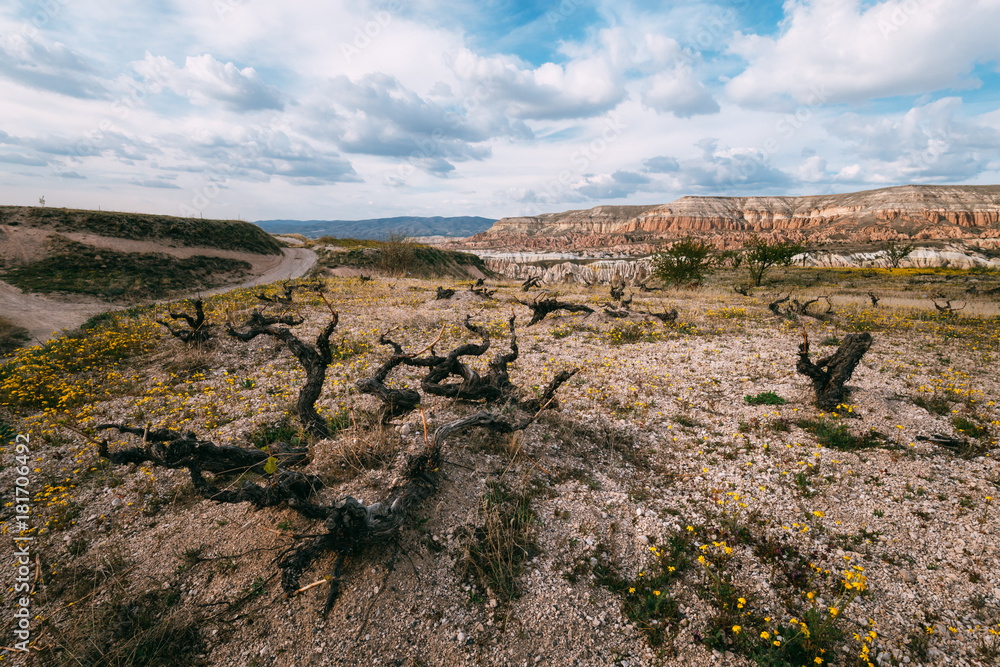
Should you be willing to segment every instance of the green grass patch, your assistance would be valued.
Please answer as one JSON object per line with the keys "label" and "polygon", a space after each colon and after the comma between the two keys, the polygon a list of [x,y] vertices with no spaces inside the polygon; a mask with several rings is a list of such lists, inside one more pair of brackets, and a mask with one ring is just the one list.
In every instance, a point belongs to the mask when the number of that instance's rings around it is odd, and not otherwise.
{"label": "green grass patch", "polygon": [[850,451],[877,447],[885,441],[885,436],[873,429],[857,436],[851,432],[847,424],[828,418],[820,418],[818,419],[802,419],[798,421],[797,425],[813,435],[820,444],[836,449]]}
{"label": "green grass patch", "polygon": [[[25,210],[29,222],[34,224],[51,225],[60,231],[89,232],[103,236],[148,241],[171,241],[187,246],[197,246],[242,251],[260,254],[277,254],[281,252],[280,246],[271,235],[255,225],[243,221],[191,218],[135,213],[33,207]],[[6,218],[13,212],[8,210]],[[9,210],[15,207],[1,207]]]}
{"label": "green grass patch", "polygon": [[125,297],[146,298],[162,298],[172,291],[198,289],[219,284],[226,278],[241,275],[252,268],[248,262],[225,258],[201,256],[180,259],[164,254],[138,253],[123,253],[81,244],[62,238],[57,238],[50,241],[53,254],[41,261],[11,269],[4,273],[4,279],[26,291],[45,293],[60,292],[92,295],[108,299]]}
{"label": "green grass patch", "polygon": [[744,400],[747,404],[754,405],[784,405],[787,401],[772,391],[767,391],[765,392],[761,392],[755,395],[747,395]]}
{"label": "green grass patch", "polygon": [[594,569],[596,582],[618,596],[624,615],[646,635],[651,646],[659,646],[674,636],[680,629],[679,624],[682,619],[677,599],[671,594],[676,584],[691,565],[690,550],[692,539],[687,533],[672,535],[662,547],[651,546],[652,561],[631,577],[626,577],[617,572],[609,563],[602,549],[597,552],[598,564]]}
{"label": "green grass patch", "polygon": [[[390,275],[426,278],[450,277],[469,278],[469,273],[463,266],[471,265],[487,276],[493,275],[481,258],[473,254],[444,250],[394,237],[384,241],[351,239],[339,239],[331,237],[322,237],[311,244],[317,250],[319,265],[327,267],[348,266],[363,269],[377,270]],[[332,251],[321,246],[343,249]]]}
{"label": "green grass patch", "polygon": [[952,423],[955,429],[968,437],[976,439],[984,439],[989,437],[990,433],[988,428],[982,425],[976,423],[963,416],[957,415],[952,419]]}

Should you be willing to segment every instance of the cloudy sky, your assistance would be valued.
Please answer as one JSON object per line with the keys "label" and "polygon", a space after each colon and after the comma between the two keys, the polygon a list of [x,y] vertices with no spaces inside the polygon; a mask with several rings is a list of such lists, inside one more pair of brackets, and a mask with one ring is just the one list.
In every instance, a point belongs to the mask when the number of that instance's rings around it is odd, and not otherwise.
{"label": "cloudy sky", "polygon": [[664,203],[688,194],[806,194],[853,191],[906,183],[1000,183],[1000,0],[720,0],[716,1],[570,0],[543,2],[508,0],[157,0],[9,0],[0,9],[0,203],[77,207],[230,218],[356,219],[402,215],[518,215],[610,204]]}

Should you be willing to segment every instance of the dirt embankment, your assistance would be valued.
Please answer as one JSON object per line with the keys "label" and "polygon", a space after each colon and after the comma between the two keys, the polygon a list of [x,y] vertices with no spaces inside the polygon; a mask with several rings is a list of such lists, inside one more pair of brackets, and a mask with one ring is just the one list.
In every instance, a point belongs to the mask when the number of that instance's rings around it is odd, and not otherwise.
{"label": "dirt embankment", "polygon": [[[244,261],[251,265],[250,277],[237,284],[226,285],[198,292],[205,295],[217,293],[240,287],[248,287],[303,276],[316,261],[316,253],[304,248],[285,248],[280,255],[263,255],[245,252],[193,247],[169,247],[153,242],[104,237],[82,233],[69,233],[63,235],[74,241],[116,252],[143,253],[160,253],[183,259],[199,255]],[[0,310],[9,321],[28,330],[33,342],[44,342],[60,331],[77,327],[93,316],[122,306],[87,295],[44,295],[27,293],[0,279]],[[15,261],[28,262],[43,259],[44,236],[39,230],[25,229],[19,232],[5,234],[5,254]]]}

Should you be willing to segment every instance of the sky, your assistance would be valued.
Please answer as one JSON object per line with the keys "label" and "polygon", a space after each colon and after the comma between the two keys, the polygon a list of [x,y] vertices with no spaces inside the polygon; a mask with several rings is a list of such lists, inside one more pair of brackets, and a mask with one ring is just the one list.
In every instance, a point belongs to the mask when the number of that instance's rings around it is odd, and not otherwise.
{"label": "sky", "polygon": [[362,219],[405,215],[505,217],[622,204],[662,204],[687,195],[791,195],[848,192],[910,183],[1000,184],[1000,0],[730,0],[681,2],[638,0],[343,0],[338,2],[294,0],[7,0],[0,10],[0,204],[132,211],[211,218]]}

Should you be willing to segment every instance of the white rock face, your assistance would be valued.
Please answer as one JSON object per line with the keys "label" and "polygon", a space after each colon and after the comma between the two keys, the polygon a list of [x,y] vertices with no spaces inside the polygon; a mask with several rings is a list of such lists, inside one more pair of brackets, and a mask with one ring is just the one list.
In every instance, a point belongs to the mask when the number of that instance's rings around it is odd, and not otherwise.
{"label": "white rock face", "polygon": [[[940,250],[932,248],[915,248],[911,254],[900,262],[900,268],[920,268],[943,267],[967,269],[979,266],[984,267],[1000,268],[1000,260],[996,259],[992,260],[982,254],[961,246],[950,246]],[[794,264],[802,266],[832,267],[888,268],[890,263],[884,251],[870,253],[855,253],[846,255],[830,253],[826,254],[805,253],[794,257]]]}
{"label": "white rock face", "polygon": [[[645,281],[653,271],[651,257],[628,259],[604,259],[582,263],[588,257],[569,253],[525,253],[480,253],[486,264],[492,271],[511,279],[524,280],[530,277],[539,277],[542,284],[577,283],[589,285],[610,283],[622,279],[627,285]],[[940,249],[921,247],[916,249],[899,264],[903,268],[921,268],[944,267],[966,269],[977,267],[988,267],[1000,269],[1000,259],[992,259],[968,247],[956,245]],[[794,264],[800,266],[858,268],[888,268],[890,264],[885,251],[847,254],[825,253],[804,253],[794,257]],[[559,259],[576,260],[563,262],[544,268],[533,263]]]}
{"label": "white rock face", "polygon": [[519,280],[524,280],[530,277],[539,277],[543,285],[574,282],[588,285],[599,284],[610,284],[617,277],[628,285],[645,280],[651,273],[652,265],[648,257],[630,260],[601,260],[585,264],[567,261],[547,268],[505,259],[486,259],[485,263],[491,270],[508,278]]}

